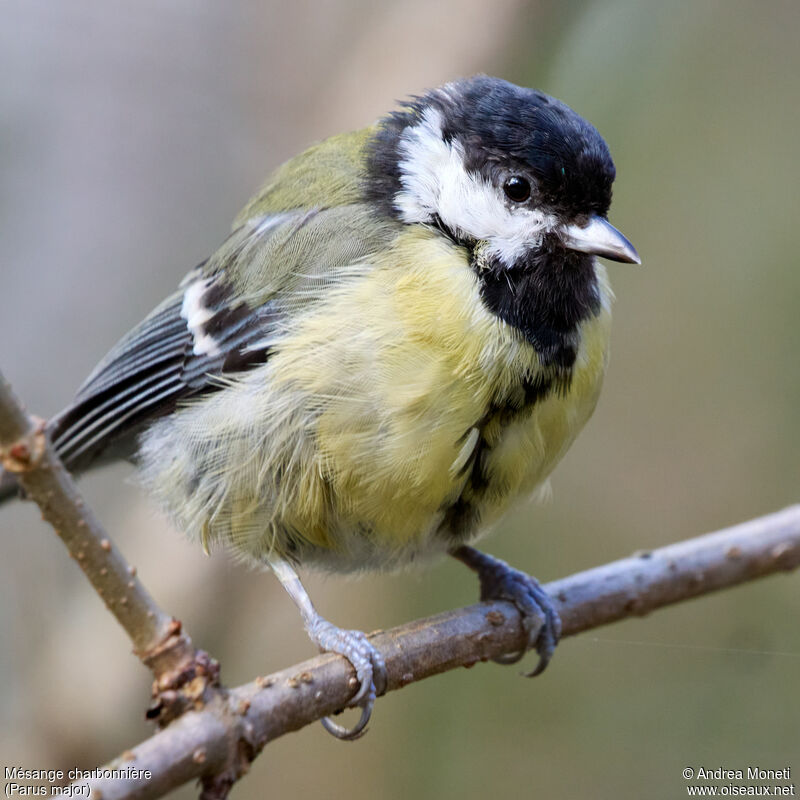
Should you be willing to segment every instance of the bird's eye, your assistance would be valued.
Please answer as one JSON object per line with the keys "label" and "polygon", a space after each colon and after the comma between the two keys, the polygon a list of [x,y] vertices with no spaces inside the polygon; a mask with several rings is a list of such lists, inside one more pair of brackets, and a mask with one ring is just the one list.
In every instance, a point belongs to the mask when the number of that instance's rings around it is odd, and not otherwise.
{"label": "bird's eye", "polygon": [[529,181],[523,177],[517,176],[512,176],[505,181],[503,188],[506,195],[509,199],[516,203],[521,203],[525,201],[530,197],[531,191],[531,187]]}

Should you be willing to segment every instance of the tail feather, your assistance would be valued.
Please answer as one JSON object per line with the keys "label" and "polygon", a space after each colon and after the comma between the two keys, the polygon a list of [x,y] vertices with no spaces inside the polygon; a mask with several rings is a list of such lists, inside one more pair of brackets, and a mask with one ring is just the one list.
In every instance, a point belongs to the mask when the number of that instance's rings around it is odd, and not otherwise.
{"label": "tail feather", "polygon": [[17,482],[12,474],[0,469],[0,504],[12,498],[17,494],[18,488]]}
{"label": "tail feather", "polygon": [[[48,422],[47,429],[49,437],[53,441],[56,453],[73,476],[78,476],[88,470],[119,459],[132,460],[136,447],[137,428],[127,432],[127,434],[111,440],[102,442],[85,453],[73,454],[64,451],[63,444],[57,440],[60,432],[74,407],[71,406]],[[19,486],[15,476],[0,467],[0,505],[18,496]]]}

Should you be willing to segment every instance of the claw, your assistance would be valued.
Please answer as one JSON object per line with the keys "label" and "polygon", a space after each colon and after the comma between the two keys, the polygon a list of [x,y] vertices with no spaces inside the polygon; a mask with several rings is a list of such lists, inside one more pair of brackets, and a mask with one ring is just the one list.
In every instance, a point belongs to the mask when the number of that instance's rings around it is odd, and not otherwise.
{"label": "claw", "polygon": [[527,645],[517,653],[508,654],[494,659],[499,664],[513,664],[522,659],[528,649],[535,648],[539,656],[538,665],[526,676],[533,677],[542,673],[550,661],[560,638],[562,629],[561,621],[553,602],[535,578],[512,568],[504,562],[467,546],[461,546],[451,554],[478,573],[482,600],[504,600],[512,602],[520,611],[524,628],[528,639]]}
{"label": "claw", "polygon": [[353,741],[361,737],[365,732],[366,727],[371,717],[372,709],[372,702],[368,706],[363,707],[359,721],[351,728],[347,728],[338,724],[330,717],[325,717],[320,720],[325,730],[337,738],[344,741]]}
{"label": "claw", "polygon": [[318,616],[306,626],[310,637],[324,652],[334,652],[344,656],[352,664],[359,682],[359,689],[350,702],[351,707],[360,707],[362,711],[360,719],[353,728],[347,728],[338,724],[330,717],[323,718],[322,724],[329,733],[343,740],[353,740],[363,735],[370,718],[379,687],[382,693],[385,689],[387,680],[385,664],[381,655],[372,645],[363,632],[337,628],[322,617]]}
{"label": "claw", "polygon": [[329,717],[323,718],[322,723],[326,730],[339,739],[352,740],[362,736],[370,719],[376,696],[385,692],[387,681],[386,667],[382,656],[369,641],[363,632],[338,628],[319,615],[303,587],[295,570],[287,561],[276,558],[270,561],[270,566],[300,610],[309,637],[324,652],[333,652],[344,656],[354,668],[359,687],[348,705],[361,708],[361,716],[354,728],[347,728],[338,724]]}

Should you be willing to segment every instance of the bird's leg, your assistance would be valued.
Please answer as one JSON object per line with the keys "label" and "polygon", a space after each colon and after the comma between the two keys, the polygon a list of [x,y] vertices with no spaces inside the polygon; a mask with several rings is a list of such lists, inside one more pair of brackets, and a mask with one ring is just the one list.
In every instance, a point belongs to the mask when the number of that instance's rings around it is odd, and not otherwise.
{"label": "bird's leg", "polygon": [[539,661],[535,669],[527,675],[531,677],[540,674],[549,663],[561,634],[561,620],[551,599],[536,579],[511,567],[503,561],[483,553],[469,546],[463,545],[451,551],[452,555],[479,575],[481,600],[504,600],[512,602],[520,611],[524,628],[528,638],[528,646],[517,653],[495,659],[499,663],[509,664],[518,662],[529,648],[535,648],[539,656]]}
{"label": "bird's leg", "polygon": [[344,656],[353,666],[360,687],[351,701],[351,705],[362,709],[361,717],[353,728],[346,728],[336,723],[329,717],[322,718],[322,724],[328,732],[340,739],[353,740],[362,735],[370,718],[377,694],[385,691],[387,677],[384,660],[379,652],[372,646],[363,632],[338,628],[321,616],[315,609],[294,568],[286,560],[274,558],[269,563],[273,571],[301,612],[305,628],[311,640],[324,652],[333,652]]}

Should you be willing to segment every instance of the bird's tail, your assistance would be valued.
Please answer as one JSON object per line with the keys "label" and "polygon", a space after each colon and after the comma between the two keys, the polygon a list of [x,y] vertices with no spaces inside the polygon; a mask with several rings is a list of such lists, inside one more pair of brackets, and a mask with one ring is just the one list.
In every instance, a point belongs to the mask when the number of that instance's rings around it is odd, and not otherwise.
{"label": "bird's tail", "polygon": [[[47,433],[57,454],[74,478],[89,470],[115,460],[132,458],[136,448],[136,435],[139,429],[135,429],[126,435],[110,441],[103,440],[77,457],[64,449],[70,442],[69,437],[63,436],[64,432],[74,421],[75,412],[82,410],[76,403],[51,419],[47,424]],[[19,495],[19,489],[17,481],[13,474],[0,468],[0,506]]]}
{"label": "bird's tail", "polygon": [[[20,496],[20,488],[18,482],[13,473],[7,471],[0,467],[0,506],[2,506],[5,502]],[[62,412],[47,423],[47,432],[49,437],[52,441],[59,431],[59,425],[66,412]],[[74,474],[84,471],[85,465],[79,464],[77,469],[70,459],[64,459],[64,464]],[[55,444],[56,454],[64,458],[57,443]]]}
{"label": "bird's tail", "polygon": [[[13,473],[7,471],[0,467],[0,506],[10,500],[20,496],[20,487]],[[52,423],[47,423],[48,433],[52,432]]]}
{"label": "bird's tail", "polygon": [[17,492],[17,483],[12,474],[0,469],[0,505],[15,496]]}

